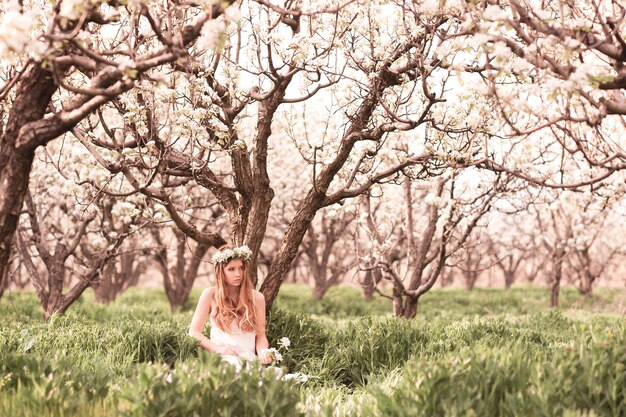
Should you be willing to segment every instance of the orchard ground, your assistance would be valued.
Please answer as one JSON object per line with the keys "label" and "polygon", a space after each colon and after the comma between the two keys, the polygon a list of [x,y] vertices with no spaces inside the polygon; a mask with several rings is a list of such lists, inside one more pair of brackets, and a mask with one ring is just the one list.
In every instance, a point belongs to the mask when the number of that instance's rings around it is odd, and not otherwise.
{"label": "orchard ground", "polygon": [[7,292],[0,301],[0,415],[43,416],[205,416],[462,416],[626,416],[626,289],[598,289],[593,296],[581,298],[573,288],[563,288],[560,309],[548,309],[549,292],[546,288],[518,287],[507,291],[498,289],[435,289],[421,299],[415,320],[393,319],[389,300],[379,297],[364,302],[357,288],[334,287],[322,301],[312,301],[310,287],[285,284],[269,320],[268,337],[274,347],[282,336],[291,339],[290,350],[284,351],[283,372],[301,372],[310,377],[302,384],[283,379],[271,368],[237,372],[214,355],[198,352],[194,341],[185,334],[199,293],[195,290],[186,308],[172,315],[162,290],[131,289],[109,306],[94,304],[91,292],[86,293],[64,316],[54,316],[46,325],[36,297],[32,292]]}

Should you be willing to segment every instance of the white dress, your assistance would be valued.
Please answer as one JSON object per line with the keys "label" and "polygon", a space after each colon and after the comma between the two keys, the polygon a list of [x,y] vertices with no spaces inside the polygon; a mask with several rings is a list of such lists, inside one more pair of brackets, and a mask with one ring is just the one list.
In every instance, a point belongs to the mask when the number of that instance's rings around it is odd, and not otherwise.
{"label": "white dress", "polygon": [[[256,359],[256,332],[242,332],[239,327],[238,323],[234,318],[232,322],[231,321],[230,334],[220,329],[215,323],[212,314],[209,318],[210,326],[210,341],[217,344],[226,345],[232,348],[238,353],[240,357],[250,360]],[[240,360],[237,356],[229,355],[223,355],[223,360],[233,364],[240,364]]]}
{"label": "white dress", "polygon": [[[209,315],[209,321],[211,326],[210,333],[210,340],[214,343],[231,346],[240,356],[228,355],[222,355],[222,360],[235,366],[238,372],[242,370],[243,364],[242,359],[249,361],[256,359],[256,332],[242,332],[235,318],[231,323],[230,329],[231,333],[225,332],[217,327],[215,323],[212,315]],[[305,382],[309,379],[307,375],[299,373],[292,373],[284,374],[280,368],[276,367],[272,367],[278,377],[284,380],[292,380],[296,382]],[[250,364],[246,362],[246,368]]]}

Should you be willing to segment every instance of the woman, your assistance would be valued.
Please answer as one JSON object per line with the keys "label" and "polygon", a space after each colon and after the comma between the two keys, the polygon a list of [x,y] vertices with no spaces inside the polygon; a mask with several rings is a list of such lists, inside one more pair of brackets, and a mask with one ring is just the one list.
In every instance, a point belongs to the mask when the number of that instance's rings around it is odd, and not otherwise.
{"label": "woman", "polygon": [[[267,351],[269,345],[266,335],[265,302],[264,295],[253,289],[249,274],[249,263],[252,253],[247,246],[237,247],[227,245],[220,248],[212,257],[215,268],[215,287],[205,289],[200,297],[190,325],[189,335],[197,339],[203,349],[221,354],[226,361],[239,365],[239,358],[251,359],[258,358],[262,364],[270,364],[273,358]],[[202,332],[208,316],[211,325],[210,338],[206,338]]]}

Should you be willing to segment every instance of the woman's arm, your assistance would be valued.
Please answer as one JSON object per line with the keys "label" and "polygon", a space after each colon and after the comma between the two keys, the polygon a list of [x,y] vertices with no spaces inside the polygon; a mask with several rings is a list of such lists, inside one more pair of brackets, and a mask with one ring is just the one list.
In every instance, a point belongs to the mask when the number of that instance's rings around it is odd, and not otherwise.
{"label": "woman's arm", "polygon": [[208,316],[211,310],[211,306],[213,298],[214,289],[210,288],[206,288],[202,293],[199,299],[198,303],[191,321],[189,332],[188,334],[198,340],[199,344],[202,349],[226,355],[231,355],[238,356],[238,354],[233,348],[215,343],[206,338],[202,332]]}
{"label": "woman's arm", "polygon": [[255,329],[256,337],[256,351],[260,361],[263,364],[267,364],[271,363],[272,359],[268,354],[262,354],[262,351],[269,348],[269,343],[266,334],[265,300],[265,299],[262,293],[254,291],[255,303],[255,307],[258,321],[256,331]]}

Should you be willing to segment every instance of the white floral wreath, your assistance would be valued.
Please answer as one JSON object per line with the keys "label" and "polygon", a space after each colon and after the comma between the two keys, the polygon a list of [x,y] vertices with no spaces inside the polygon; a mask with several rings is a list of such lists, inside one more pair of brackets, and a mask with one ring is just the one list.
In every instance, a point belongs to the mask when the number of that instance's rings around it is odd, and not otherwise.
{"label": "white floral wreath", "polygon": [[217,265],[219,263],[226,263],[233,259],[241,259],[245,261],[250,260],[252,256],[252,252],[247,245],[243,245],[243,246],[230,249],[225,249],[217,252],[213,254],[212,259],[212,263]]}

